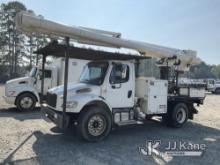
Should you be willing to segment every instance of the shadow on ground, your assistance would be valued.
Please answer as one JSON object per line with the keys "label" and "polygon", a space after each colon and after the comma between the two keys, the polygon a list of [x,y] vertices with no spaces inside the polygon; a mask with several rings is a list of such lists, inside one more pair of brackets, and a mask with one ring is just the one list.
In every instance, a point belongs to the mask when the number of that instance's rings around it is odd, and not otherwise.
{"label": "shadow on ground", "polygon": [[[215,129],[191,122],[188,122],[184,128],[178,129],[167,128],[160,123],[150,121],[143,125],[137,125],[114,129],[107,139],[98,143],[88,143],[78,139],[75,132],[76,132],[74,127],[65,132],[65,134],[60,133],[56,134],[45,134],[40,131],[36,131],[30,136],[35,136],[37,140],[32,147],[37,157],[23,160],[16,160],[15,164],[63,164],[90,164],[94,165],[103,164],[124,164],[128,165],[139,164],[191,164],[198,164],[202,165],[209,164],[214,164],[219,165],[220,161],[218,152],[220,149],[220,130]],[[170,158],[152,156],[147,157],[139,153],[139,147],[145,147],[146,143],[146,140],[153,140],[155,139],[162,140],[161,150],[168,145],[166,142],[170,141],[174,142],[179,140],[194,143],[192,144],[201,143],[206,144],[207,148],[203,156],[201,157],[168,157]],[[30,137],[28,137],[25,141],[6,158],[4,163],[11,162],[14,153],[18,151]],[[57,130],[57,128],[52,128],[52,131]]]}
{"label": "shadow on ground", "polygon": [[31,111],[19,111],[16,107],[12,107],[10,108],[6,108],[0,109],[0,118],[9,117],[11,117],[17,120],[23,121],[25,120],[29,120],[38,119],[42,118],[42,114],[40,112],[40,107],[38,107]]}

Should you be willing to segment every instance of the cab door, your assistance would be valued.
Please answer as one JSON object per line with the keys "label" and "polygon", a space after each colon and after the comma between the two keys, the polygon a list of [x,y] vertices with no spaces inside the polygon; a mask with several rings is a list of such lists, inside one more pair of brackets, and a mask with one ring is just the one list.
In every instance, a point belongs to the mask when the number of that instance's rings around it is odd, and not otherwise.
{"label": "cab door", "polygon": [[[44,96],[47,92],[49,88],[50,89],[52,86],[52,70],[48,69],[45,69],[44,72],[44,77],[45,75],[44,80],[44,94],[43,92]],[[36,86],[37,84],[37,89],[38,93],[41,93],[41,89],[42,75],[42,70],[40,70],[39,69],[37,78],[37,82]]]}
{"label": "cab door", "polygon": [[118,108],[133,107],[134,105],[134,96],[133,71],[132,64],[128,63],[113,63],[111,69],[109,76],[109,79],[107,83],[107,92],[106,99],[113,109],[114,108]]}

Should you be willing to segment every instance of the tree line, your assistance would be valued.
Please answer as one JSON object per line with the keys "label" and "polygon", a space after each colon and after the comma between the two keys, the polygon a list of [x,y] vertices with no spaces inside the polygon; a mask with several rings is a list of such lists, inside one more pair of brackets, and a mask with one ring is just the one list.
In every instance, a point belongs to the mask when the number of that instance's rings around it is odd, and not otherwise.
{"label": "tree line", "polygon": [[209,65],[204,62],[201,63],[201,64],[194,66],[193,65],[190,69],[189,75],[191,75],[188,77],[195,79],[209,79],[207,78],[216,79],[220,79],[220,64],[216,65]]}
{"label": "tree line", "polygon": [[29,70],[32,66],[37,64],[40,59],[41,58],[32,53],[37,49],[37,48],[47,44],[48,40],[44,35],[38,35],[37,37],[31,36],[26,35],[16,29],[15,20],[15,14],[21,11],[26,11],[34,13],[34,11],[27,9],[24,4],[16,1],[12,1],[14,2],[2,3],[0,5],[1,9],[0,10],[0,81],[4,81],[4,80],[20,76],[24,74],[25,70]]}
{"label": "tree line", "polygon": [[[15,21],[14,19],[17,12],[24,11],[32,12],[34,14],[34,10],[27,9],[25,5],[16,1],[12,1],[14,2],[2,3],[0,5],[1,9],[0,10],[0,82],[4,82],[6,80],[16,77],[23,76],[25,71],[29,70],[33,65],[37,65],[40,58],[33,53],[36,49],[45,45],[50,41],[47,37],[43,35],[33,36],[29,36],[24,34],[16,29]],[[202,64],[196,66],[192,66],[188,75],[190,78],[199,79],[211,78],[220,79],[220,65],[209,65],[204,62],[200,63]],[[155,67],[153,72],[159,73]],[[152,68],[151,71],[152,73]]]}

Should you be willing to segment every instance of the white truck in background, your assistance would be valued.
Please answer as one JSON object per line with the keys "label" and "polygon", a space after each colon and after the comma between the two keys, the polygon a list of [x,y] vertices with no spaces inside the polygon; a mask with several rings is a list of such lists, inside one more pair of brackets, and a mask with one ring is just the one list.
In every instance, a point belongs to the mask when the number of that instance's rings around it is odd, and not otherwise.
{"label": "white truck in background", "polygon": [[210,91],[214,94],[220,94],[220,81],[215,81],[215,82],[211,88],[208,90]]}
{"label": "white truck in background", "polygon": [[206,83],[206,87],[207,91],[212,92],[214,94],[220,94],[220,80],[211,79],[207,79],[203,81]]}
{"label": "white truck in background", "polygon": [[[40,101],[50,88],[63,84],[64,70],[64,59],[62,58],[57,58],[52,61],[51,64],[45,66],[45,70],[44,72],[45,76],[44,83],[44,92],[42,95],[41,90],[41,78],[42,72],[41,65],[33,67],[28,76],[14,79],[7,81],[5,85],[5,96],[3,96],[4,100],[9,104],[13,104],[17,106],[18,109],[24,111],[29,110],[33,110],[33,108],[35,108],[37,102],[41,102]],[[69,72],[71,72],[69,79],[70,82],[77,82],[79,79],[81,71],[82,73],[83,67],[87,64],[88,60],[71,59],[69,61]]]}

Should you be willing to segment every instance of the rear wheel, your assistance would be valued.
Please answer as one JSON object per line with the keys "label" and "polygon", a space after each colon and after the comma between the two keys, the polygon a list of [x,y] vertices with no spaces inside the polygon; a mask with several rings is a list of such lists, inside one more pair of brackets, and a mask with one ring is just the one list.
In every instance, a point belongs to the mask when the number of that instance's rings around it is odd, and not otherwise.
{"label": "rear wheel", "polygon": [[19,95],[16,101],[16,104],[17,108],[21,111],[33,110],[35,108],[36,102],[36,98],[32,95],[34,94],[27,93],[23,93],[25,94],[21,94],[20,97]]}
{"label": "rear wheel", "polygon": [[107,137],[111,130],[111,116],[108,112],[108,111],[99,107],[89,107],[82,112],[79,117],[77,129],[78,133],[80,136],[82,138],[87,141],[91,142],[95,142],[100,141]]}
{"label": "rear wheel", "polygon": [[170,109],[170,110],[167,114],[163,116],[163,119],[168,126],[179,128],[181,127],[187,122],[188,118],[188,106],[187,108],[186,104],[182,103],[179,103],[174,106],[173,105],[173,109]]}

